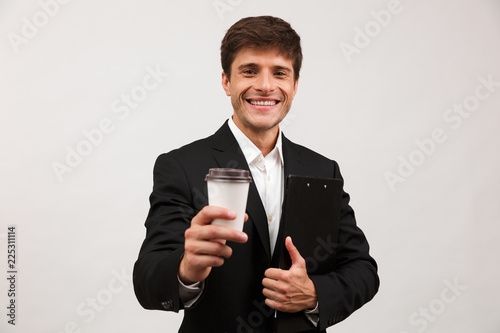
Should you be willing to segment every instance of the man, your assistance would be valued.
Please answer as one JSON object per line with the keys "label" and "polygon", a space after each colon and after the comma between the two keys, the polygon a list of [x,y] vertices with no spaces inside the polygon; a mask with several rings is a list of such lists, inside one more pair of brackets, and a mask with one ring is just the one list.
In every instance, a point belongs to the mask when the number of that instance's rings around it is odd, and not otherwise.
{"label": "man", "polygon": [[[304,259],[280,227],[281,207],[287,174],[294,174],[321,177],[342,178],[337,163],[290,141],[280,132],[279,124],[289,111],[297,89],[302,57],[300,38],[287,22],[275,17],[245,17],[228,30],[221,44],[222,85],[233,106],[234,114],[214,135],[160,156],[154,166],[154,187],[150,198],[151,206],[146,222],[147,234],[134,269],[134,288],[139,301],[144,308],[174,311],[185,310],[184,320],[178,332],[325,332],[326,328],[344,319],[374,296],[379,286],[376,262],[369,256],[369,246],[363,233],[356,225],[348,194],[343,193],[339,236],[334,267],[330,267],[327,274],[308,275]],[[214,218],[235,219],[235,213],[227,209],[207,205],[205,177],[209,168],[227,167],[250,170],[253,180],[250,185],[246,219],[243,232],[210,223]],[[278,269],[280,251],[284,245],[293,262],[289,270]]]}

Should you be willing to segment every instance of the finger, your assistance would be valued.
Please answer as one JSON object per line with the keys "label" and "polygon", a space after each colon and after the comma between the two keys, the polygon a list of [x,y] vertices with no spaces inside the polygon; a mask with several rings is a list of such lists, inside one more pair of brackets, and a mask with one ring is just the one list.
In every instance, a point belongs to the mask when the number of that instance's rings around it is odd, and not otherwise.
{"label": "finger", "polygon": [[284,294],[265,288],[262,292],[265,297],[276,302],[283,303],[287,302],[289,300]]}
{"label": "finger", "polygon": [[268,268],[265,272],[264,274],[265,276],[266,277],[273,280],[282,280],[283,278],[283,270],[276,268]]}
{"label": "finger", "polygon": [[216,225],[205,225],[201,226],[195,225],[186,230],[185,235],[186,240],[190,239],[214,241],[220,243],[225,243],[225,241],[231,241],[239,243],[244,243],[249,239],[246,233],[228,227]]}
{"label": "finger", "polygon": [[192,225],[206,225],[210,224],[213,220],[218,218],[228,220],[234,220],[237,216],[235,212],[229,209],[221,207],[213,206],[205,206],[191,221]]}
{"label": "finger", "polygon": [[224,239],[212,239],[211,241],[217,242],[221,244],[226,244],[226,240]]}
{"label": "finger", "polygon": [[268,298],[265,299],[265,304],[271,308],[282,312],[296,312],[289,304],[281,303],[283,302],[278,302],[272,299]]}
{"label": "finger", "polygon": [[232,249],[228,246],[215,241],[193,240],[189,240],[191,241],[186,241],[185,246],[185,251],[192,254],[197,255],[208,255],[220,257],[229,258],[232,254]]}
{"label": "finger", "polygon": [[285,293],[286,291],[286,287],[285,289],[286,284],[279,280],[275,280],[267,278],[264,278],[262,282],[264,289],[266,289],[274,291],[278,293]]}
{"label": "finger", "polygon": [[292,240],[290,236],[289,235],[286,239],[285,244],[290,256],[292,264],[292,266],[300,265],[305,267],[305,261],[301,255],[300,254],[298,250],[293,243]]}

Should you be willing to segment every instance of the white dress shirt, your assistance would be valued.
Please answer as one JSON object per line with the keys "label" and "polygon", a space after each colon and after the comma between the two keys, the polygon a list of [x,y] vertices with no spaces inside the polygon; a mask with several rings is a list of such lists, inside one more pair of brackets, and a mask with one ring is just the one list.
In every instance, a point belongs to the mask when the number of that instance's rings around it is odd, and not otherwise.
{"label": "white dress shirt", "polygon": [[248,164],[254,182],[256,186],[267,215],[270,242],[271,254],[273,253],[275,248],[280,221],[284,187],[283,182],[284,176],[284,165],[282,151],[281,131],[279,132],[276,144],[273,150],[264,157],[262,153],[239,128],[235,124],[231,117],[228,122],[228,124],[240,147]]}

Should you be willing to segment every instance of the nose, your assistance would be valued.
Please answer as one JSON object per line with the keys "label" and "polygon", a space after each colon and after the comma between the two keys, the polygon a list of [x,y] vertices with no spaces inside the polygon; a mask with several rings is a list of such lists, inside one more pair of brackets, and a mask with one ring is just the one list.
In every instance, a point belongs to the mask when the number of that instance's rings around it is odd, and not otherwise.
{"label": "nose", "polygon": [[254,88],[259,91],[265,94],[267,94],[273,91],[274,90],[274,86],[272,74],[269,72],[262,72],[257,78],[254,85]]}

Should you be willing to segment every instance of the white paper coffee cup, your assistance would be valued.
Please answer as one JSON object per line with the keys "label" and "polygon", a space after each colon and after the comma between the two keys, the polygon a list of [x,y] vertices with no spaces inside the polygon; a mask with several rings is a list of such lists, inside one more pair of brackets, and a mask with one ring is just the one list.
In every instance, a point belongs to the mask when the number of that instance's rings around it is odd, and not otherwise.
{"label": "white paper coffee cup", "polygon": [[236,219],[232,220],[218,219],[213,219],[212,224],[226,226],[241,231],[243,230],[243,226],[246,207],[248,197],[249,185],[252,179],[249,175],[249,171],[245,170],[225,168],[214,168],[210,169],[205,179],[207,181],[208,193],[208,202],[210,206],[215,206],[227,208],[233,210],[237,215]]}

